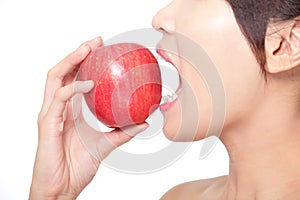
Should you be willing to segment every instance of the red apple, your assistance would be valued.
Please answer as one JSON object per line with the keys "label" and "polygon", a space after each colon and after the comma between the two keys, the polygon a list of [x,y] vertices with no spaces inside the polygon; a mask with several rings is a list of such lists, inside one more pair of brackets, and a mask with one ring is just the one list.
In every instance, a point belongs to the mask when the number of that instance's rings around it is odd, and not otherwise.
{"label": "red apple", "polygon": [[162,91],[160,70],[156,59],[149,49],[134,43],[121,43],[99,47],[89,54],[87,58],[81,64],[78,76],[79,80],[93,80],[96,86],[88,93],[83,95],[87,104],[92,113],[105,125],[112,128],[117,128],[135,124],[143,123],[146,119],[159,105]]}

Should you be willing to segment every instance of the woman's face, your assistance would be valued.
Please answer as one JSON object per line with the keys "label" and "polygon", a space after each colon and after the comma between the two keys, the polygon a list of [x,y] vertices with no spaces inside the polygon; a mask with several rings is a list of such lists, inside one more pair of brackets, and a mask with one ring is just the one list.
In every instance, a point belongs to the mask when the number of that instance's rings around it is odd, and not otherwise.
{"label": "woman's face", "polygon": [[[213,131],[208,133],[209,128],[212,130],[223,124],[222,120],[216,122],[211,122],[213,109],[221,109],[216,105],[212,105],[213,100],[210,94],[210,89],[207,85],[206,80],[209,77],[204,77],[201,70],[211,67],[216,68],[222,81],[225,92],[225,105],[226,115],[224,123],[223,132],[229,130],[238,123],[240,124],[247,120],[253,111],[253,106],[260,101],[263,94],[264,78],[260,72],[260,68],[248,44],[238,26],[231,8],[225,0],[173,0],[170,4],[158,12],[153,19],[153,27],[164,33],[164,36],[159,45],[163,50],[159,52],[164,58],[172,62],[178,71],[181,79],[181,85],[176,100],[161,107],[165,120],[164,133],[169,139],[179,141],[189,141],[202,139],[213,134],[219,136],[219,133]],[[178,35],[188,38],[194,42],[205,51],[214,65],[203,63],[203,66],[194,66],[192,62],[181,55],[187,48],[184,43],[184,39]],[[168,51],[171,45],[172,52]]]}

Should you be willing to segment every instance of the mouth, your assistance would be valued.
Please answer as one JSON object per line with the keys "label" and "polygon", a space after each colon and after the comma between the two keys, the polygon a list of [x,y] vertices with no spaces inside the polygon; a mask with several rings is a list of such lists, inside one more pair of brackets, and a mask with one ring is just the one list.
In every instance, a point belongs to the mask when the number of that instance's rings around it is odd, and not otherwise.
{"label": "mouth", "polygon": [[182,89],[181,84],[182,83],[179,71],[175,64],[175,63],[171,56],[168,55],[167,51],[162,48],[161,46],[157,46],[156,51],[165,61],[169,63],[175,68],[178,73],[179,77],[179,83],[177,88],[176,91],[171,94],[166,95],[162,97],[162,102],[160,106],[160,110],[163,112],[165,112],[169,110],[178,102],[178,98],[180,94]]}

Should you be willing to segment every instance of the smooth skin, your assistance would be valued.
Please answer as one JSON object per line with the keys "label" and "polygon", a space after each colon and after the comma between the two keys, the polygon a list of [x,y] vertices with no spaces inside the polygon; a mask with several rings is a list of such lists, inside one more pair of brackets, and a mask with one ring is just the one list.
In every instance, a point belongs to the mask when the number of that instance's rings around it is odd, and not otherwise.
{"label": "smooth skin", "polygon": [[[185,199],[218,200],[275,200],[295,200],[300,199],[300,82],[300,26],[299,19],[269,25],[266,38],[266,51],[267,63],[265,67],[267,82],[255,57],[243,35],[235,19],[234,14],[229,4],[223,0],[173,0],[171,3],[157,13],[153,20],[153,27],[160,31],[164,34],[160,47],[172,41],[180,54],[181,44],[175,33],[179,33],[192,39],[200,45],[207,53],[218,69],[224,85],[226,96],[226,117],[221,135],[217,135],[225,146],[228,152],[230,160],[229,175],[210,179],[181,184],[173,188],[162,197],[163,200]],[[201,113],[202,118],[199,122],[198,129],[194,132],[178,130],[181,119],[180,112],[186,108],[185,104],[179,102],[164,114],[166,121],[164,133],[170,140],[184,141],[192,139],[199,140],[207,137],[207,132],[211,115],[211,102],[208,90],[203,79],[191,64],[176,54],[169,53],[169,56],[177,69],[182,79],[187,81],[189,87],[193,88]],[[179,94],[181,100],[190,98],[186,93]],[[182,91],[186,91],[186,85],[182,85]]]}
{"label": "smooth skin", "polygon": [[[230,162],[229,175],[206,180],[202,180],[181,184],[168,191],[161,199],[166,200],[182,199],[221,200],[275,200],[300,200],[300,81],[300,21],[293,20],[269,25],[266,38],[266,47],[267,63],[264,67],[268,81],[266,82],[259,65],[239,27],[230,6],[223,0],[173,0],[170,4],[158,12],[153,20],[153,27],[165,34],[160,44],[163,48],[165,42],[173,42],[177,47],[180,54],[181,45],[174,35],[179,33],[190,38],[202,47],[207,53],[217,68],[222,78],[226,94],[226,115],[222,135],[217,135],[228,151]],[[89,91],[94,85],[90,82],[80,82],[74,81],[78,66],[91,50],[102,44],[101,39],[97,38],[84,44],[49,71],[46,85],[44,102],[38,119],[39,131],[39,141],[34,170],[30,195],[30,199],[75,199],[93,178],[102,160],[115,148],[128,141],[137,134],[146,128],[146,124],[129,128],[126,132],[118,130],[108,133],[95,133],[84,121],[81,112],[72,113],[71,105],[77,95]],[[212,108],[209,92],[202,77],[198,74],[190,63],[176,55],[168,55],[179,72],[181,79],[185,79],[194,92],[200,110],[203,117],[198,123],[198,129],[191,132],[187,130],[179,131],[181,120],[181,111],[185,109],[185,105],[179,102],[170,109],[164,113],[165,120],[164,133],[169,140],[184,141],[198,140],[206,138],[211,116]],[[99,135],[94,144],[98,152],[92,152],[81,143],[74,121],[84,130]],[[184,92],[188,85],[183,85],[180,99],[184,100],[191,98]]]}

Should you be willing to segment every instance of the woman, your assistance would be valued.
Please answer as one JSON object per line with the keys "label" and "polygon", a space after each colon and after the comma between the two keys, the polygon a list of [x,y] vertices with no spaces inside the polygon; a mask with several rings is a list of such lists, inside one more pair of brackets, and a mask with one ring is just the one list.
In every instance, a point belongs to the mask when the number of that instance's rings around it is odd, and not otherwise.
{"label": "woman", "polygon": [[[227,176],[181,184],[167,192],[161,199],[243,199],[290,199],[300,199],[300,60],[300,0],[246,0],[242,1],[226,0],[175,0],[156,14],[153,20],[153,26],[164,34],[165,38],[172,37],[176,32],[189,37],[203,48],[216,66],[222,79],[226,95],[226,116],[220,139],[224,144],[230,157],[230,172]],[[74,95],[90,91],[93,87],[93,82],[73,82],[78,66],[91,50],[102,45],[100,37],[85,43],[49,71],[46,85],[44,101],[38,120],[39,130],[39,141],[29,199],[75,199],[93,178],[101,162],[112,150],[128,141],[137,134],[146,128],[147,124],[129,127],[124,131],[117,130],[110,133],[98,133],[99,137],[95,143],[99,146],[96,158],[88,153],[78,138],[74,120],[89,132],[94,133],[85,123],[81,115],[72,113],[70,103]],[[176,102],[164,110],[165,121],[164,133],[168,139],[181,141],[204,139],[207,134],[211,112],[209,94],[202,79],[190,64],[180,57],[165,52],[164,56],[171,60],[181,76],[193,90],[203,117],[198,122],[198,129],[194,132],[179,131],[177,125],[180,119],[180,102]],[[182,85],[180,96],[184,100],[186,86]],[[181,44],[173,38],[180,53]],[[181,110],[185,110],[185,105],[181,105]]]}

